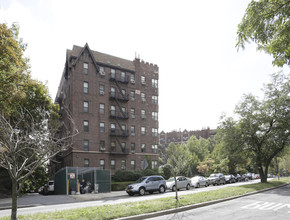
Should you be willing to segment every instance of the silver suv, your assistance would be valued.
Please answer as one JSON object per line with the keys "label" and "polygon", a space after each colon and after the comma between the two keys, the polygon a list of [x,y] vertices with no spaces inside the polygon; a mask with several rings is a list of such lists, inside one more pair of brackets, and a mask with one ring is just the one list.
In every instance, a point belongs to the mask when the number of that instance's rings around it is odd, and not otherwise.
{"label": "silver suv", "polygon": [[164,193],[166,189],[166,183],[165,179],[161,176],[157,176],[155,175],[153,176],[145,176],[140,178],[134,183],[127,186],[126,191],[129,194],[127,195],[133,196],[134,194],[138,194],[142,196],[146,193],[144,192],[148,192],[151,194],[155,191],[159,191],[160,193]]}

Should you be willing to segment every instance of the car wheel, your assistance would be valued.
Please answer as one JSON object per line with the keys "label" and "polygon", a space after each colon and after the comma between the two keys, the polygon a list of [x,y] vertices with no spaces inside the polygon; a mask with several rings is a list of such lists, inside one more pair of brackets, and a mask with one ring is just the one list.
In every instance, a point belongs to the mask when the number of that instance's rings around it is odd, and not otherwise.
{"label": "car wheel", "polygon": [[145,189],[143,187],[139,189],[139,195],[142,196],[145,194]]}
{"label": "car wheel", "polygon": [[208,187],[210,185],[207,183],[205,183],[205,187]]}
{"label": "car wheel", "polygon": [[163,185],[159,187],[159,191],[160,193],[164,193],[165,191],[165,187]]}
{"label": "car wheel", "polygon": [[196,188],[199,188],[200,186],[200,184],[198,182]]}
{"label": "car wheel", "polygon": [[175,184],[172,188],[172,191],[176,191],[176,187]]}
{"label": "car wheel", "polygon": [[187,184],[186,190],[189,190],[190,188],[190,184]]}

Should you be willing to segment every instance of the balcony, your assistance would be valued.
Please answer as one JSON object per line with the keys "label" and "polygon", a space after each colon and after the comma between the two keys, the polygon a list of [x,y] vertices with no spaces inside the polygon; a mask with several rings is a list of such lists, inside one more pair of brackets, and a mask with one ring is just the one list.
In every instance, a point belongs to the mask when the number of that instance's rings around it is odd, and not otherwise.
{"label": "balcony", "polygon": [[110,132],[110,136],[119,137],[128,137],[129,135],[129,131],[127,130],[115,129],[111,129]]}
{"label": "balcony", "polygon": [[128,95],[124,94],[126,95],[122,94],[118,94],[115,92],[110,92],[110,99],[121,101],[126,102],[130,101],[129,100]]}
{"label": "balcony", "polygon": [[129,77],[128,76],[122,77],[123,76],[119,77],[113,76],[111,74],[110,79],[110,81],[115,82],[116,82],[116,81],[124,84],[128,84],[129,82]]}
{"label": "balcony", "polygon": [[119,155],[122,154],[129,154],[129,149],[125,148],[122,148],[110,147],[110,149],[109,153],[112,154],[116,155],[119,154]]}
{"label": "balcony", "polygon": [[129,117],[128,113],[126,112],[120,112],[122,111],[118,112],[120,111],[111,110],[110,113],[110,118],[117,119],[128,119]]}

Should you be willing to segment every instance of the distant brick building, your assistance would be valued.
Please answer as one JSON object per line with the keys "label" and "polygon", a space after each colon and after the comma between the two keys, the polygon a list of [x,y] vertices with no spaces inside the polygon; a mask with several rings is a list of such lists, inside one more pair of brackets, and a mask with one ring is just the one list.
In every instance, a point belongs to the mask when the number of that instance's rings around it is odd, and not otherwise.
{"label": "distant brick building", "polygon": [[167,147],[171,142],[176,143],[187,142],[188,139],[192,136],[199,138],[197,139],[202,138],[206,139],[211,138],[216,134],[216,130],[212,130],[209,128],[206,129],[190,131],[187,131],[186,129],[183,131],[176,131],[166,132],[162,131],[159,135],[160,141],[160,145],[164,147]]}
{"label": "distant brick building", "polygon": [[146,63],[137,58],[132,61],[120,58],[91,50],[87,44],[83,47],[73,46],[72,50],[67,50],[65,66],[55,101],[60,105],[62,119],[68,123],[68,117],[64,109],[67,108],[71,114],[79,133],[74,139],[72,146],[68,151],[57,157],[59,163],[55,163],[51,162],[52,169],[55,171],[63,167],[69,166],[78,167],[100,167],[104,169],[110,169],[112,175],[118,170],[141,170],[141,161],[149,158],[152,163],[152,168],[157,167],[158,155],[157,147],[159,142],[158,133],[158,89],[159,69],[157,65]]}

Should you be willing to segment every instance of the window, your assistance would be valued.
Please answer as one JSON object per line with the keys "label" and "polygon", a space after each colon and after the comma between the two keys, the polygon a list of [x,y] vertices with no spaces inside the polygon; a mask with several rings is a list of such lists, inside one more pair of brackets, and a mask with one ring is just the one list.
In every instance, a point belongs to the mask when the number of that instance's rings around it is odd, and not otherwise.
{"label": "window", "polygon": [[146,152],[146,144],[142,143],[144,144],[141,144],[141,152],[144,153]]}
{"label": "window", "polygon": [[115,116],[116,114],[116,107],[115,106],[111,106],[111,116]]}
{"label": "window", "polygon": [[145,93],[141,93],[141,100],[142,102],[146,102],[146,97]]}
{"label": "window", "polygon": [[122,142],[121,145],[122,152],[125,153],[126,149],[126,143],[124,142]]}
{"label": "window", "polygon": [[100,132],[103,133],[105,132],[105,123],[104,122],[100,122]]}
{"label": "window", "polygon": [[89,130],[89,121],[85,120],[83,123],[84,128],[84,132],[88,132]]}
{"label": "window", "polygon": [[152,79],[152,87],[154,88],[158,88],[158,80],[156,79]]}
{"label": "window", "polygon": [[88,93],[89,86],[88,82],[83,82],[83,91],[84,93]]}
{"label": "window", "polygon": [[133,84],[135,84],[135,74],[133,73],[131,73],[130,78],[130,82]]}
{"label": "window", "polygon": [[105,93],[105,86],[101,84],[99,88],[100,95],[104,95]]}
{"label": "window", "polygon": [[88,74],[88,63],[83,63],[83,72],[84,74]]}
{"label": "window", "polygon": [[84,167],[89,167],[89,159],[84,159]]}
{"label": "window", "polygon": [[135,91],[131,91],[130,93],[130,97],[131,101],[134,101],[135,99]]}
{"label": "window", "polygon": [[131,153],[135,153],[135,143],[131,143]]}
{"label": "window", "polygon": [[101,140],[100,143],[100,151],[105,151],[105,141]]}
{"label": "window", "polygon": [[89,112],[89,102],[88,101],[84,101],[83,104],[83,111],[85,112]]}
{"label": "window", "polygon": [[157,144],[153,145],[152,146],[152,153],[158,153],[158,149]]}
{"label": "window", "polygon": [[135,109],[131,108],[130,112],[131,114],[131,118],[135,118]]}
{"label": "window", "polygon": [[135,170],[135,160],[131,160],[131,165],[130,163],[131,167],[131,170]]}
{"label": "window", "polygon": [[110,93],[111,97],[115,97],[116,95],[116,89],[113,87],[111,87],[111,95]]}
{"label": "window", "polygon": [[126,130],[126,125],[121,125],[121,128],[124,133]]}
{"label": "window", "polygon": [[158,104],[158,97],[156,96],[152,96],[152,104]]}
{"label": "window", "polygon": [[141,76],[141,83],[142,85],[146,85],[146,83],[145,76]]}
{"label": "window", "polygon": [[141,118],[144,119],[146,118],[146,114],[145,110],[141,110]]}
{"label": "window", "polygon": [[153,160],[152,163],[152,169],[153,169],[157,168],[158,164],[157,165],[157,161]]}
{"label": "window", "polygon": [[115,69],[111,69],[111,72],[110,77],[114,79],[115,79],[116,75],[116,73]]}
{"label": "window", "polygon": [[89,140],[84,140],[83,144],[84,146],[84,151],[89,151]]}
{"label": "window", "polygon": [[121,81],[124,82],[126,81],[126,73],[125,72],[121,72]]}
{"label": "window", "polygon": [[105,169],[105,161],[106,160],[102,159],[100,161],[100,167],[101,169]]}
{"label": "window", "polygon": [[158,129],[156,128],[152,128],[152,135],[153,137],[157,137],[158,135]]}
{"label": "window", "polygon": [[111,141],[111,152],[115,152],[116,150],[116,142],[115,141]]}
{"label": "window", "polygon": [[116,125],[113,123],[111,123],[111,133],[115,133],[116,129]]}
{"label": "window", "polygon": [[158,119],[158,113],[156,112],[152,112],[152,120],[157,121]]}
{"label": "window", "polygon": [[116,166],[116,161],[115,160],[111,160],[111,169],[114,170],[115,170]]}
{"label": "window", "polygon": [[146,135],[146,131],[145,127],[141,127],[141,135],[144,136]]}
{"label": "window", "polygon": [[131,126],[131,136],[135,136],[135,126]]}
{"label": "window", "polygon": [[124,170],[126,169],[126,160],[121,160],[121,169]]}
{"label": "window", "polygon": [[104,76],[105,74],[105,70],[103,66],[100,66],[100,67],[99,71],[101,76]]}
{"label": "window", "polygon": [[121,107],[122,114],[125,115],[126,113],[126,108],[125,107]]}
{"label": "window", "polygon": [[105,104],[101,103],[100,104],[100,114],[105,114]]}

